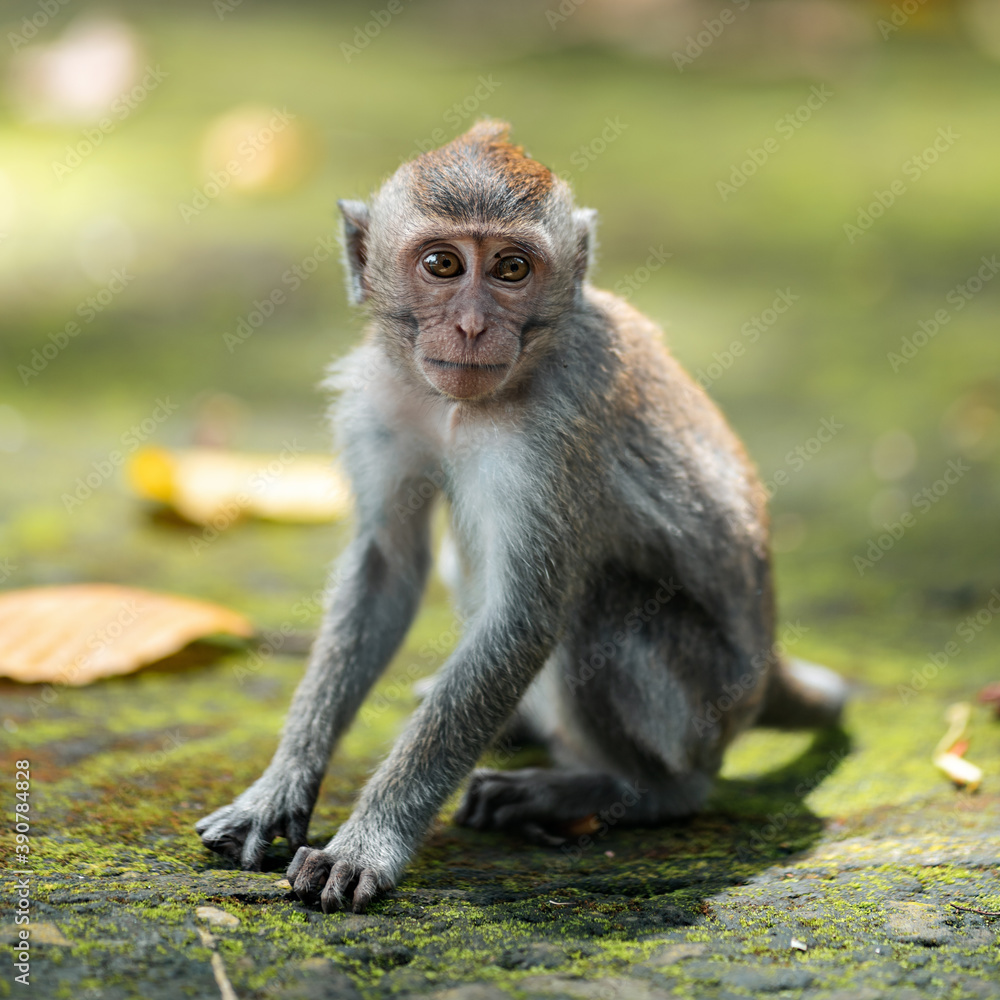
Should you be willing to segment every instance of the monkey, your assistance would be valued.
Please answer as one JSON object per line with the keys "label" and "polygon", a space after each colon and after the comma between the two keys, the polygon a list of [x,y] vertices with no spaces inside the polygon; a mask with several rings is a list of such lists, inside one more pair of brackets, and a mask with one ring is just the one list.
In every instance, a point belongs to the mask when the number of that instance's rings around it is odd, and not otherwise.
{"label": "monkey", "polygon": [[[296,895],[308,905],[359,912],[395,886],[437,812],[469,776],[455,822],[476,830],[504,831],[538,844],[559,845],[573,824],[611,809],[621,825],[655,826],[702,810],[728,744],[753,723],[797,727],[837,725],[846,699],[846,683],[825,667],[784,659],[776,649],[766,496],[742,445],[714,404],[668,352],[658,326],[620,298],[592,287],[586,278],[595,252],[595,211],[576,206],[570,185],[510,141],[508,124],[486,119],[449,143],[402,164],[367,201],[341,200],[343,250],[349,299],[368,315],[363,343],[331,369],[332,421],[355,498],[356,531],[335,566],[324,617],[271,763],[248,790],[195,824],[203,844],[249,870],[258,870],[271,840],[283,836],[295,853],[286,873]],[[440,501],[446,505],[463,633],[390,752],[363,788],[350,815],[323,849],[307,845],[308,824],[332,750],[403,640],[416,612],[432,562],[431,513]],[[508,770],[472,769],[502,730],[512,726],[544,743],[553,766]]]}

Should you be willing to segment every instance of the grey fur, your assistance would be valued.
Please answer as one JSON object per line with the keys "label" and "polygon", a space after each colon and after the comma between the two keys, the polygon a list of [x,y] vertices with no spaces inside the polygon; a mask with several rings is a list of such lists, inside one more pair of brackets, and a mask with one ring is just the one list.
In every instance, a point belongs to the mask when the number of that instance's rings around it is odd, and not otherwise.
{"label": "grey fur", "polygon": [[[574,208],[569,188],[556,178],[545,200],[508,225],[547,254],[548,282],[510,380],[489,397],[456,401],[435,391],[415,372],[411,348],[422,323],[397,249],[426,231],[459,224],[428,215],[412,192],[420,173],[405,164],[370,203],[345,203],[345,256],[353,300],[367,299],[371,322],[366,342],[338,366],[329,384],[341,394],[333,418],[358,503],[358,534],[339,562],[326,617],[270,767],[250,789],[196,826],[205,844],[250,868],[259,867],[267,843],[282,834],[298,849],[288,874],[301,898],[329,908],[362,908],[395,883],[435,814],[520,706],[519,722],[549,745],[558,766],[550,770],[476,772],[456,819],[478,829],[508,829],[543,843],[559,843],[575,820],[610,810],[618,822],[654,824],[701,808],[729,741],[759,717],[770,684],[785,723],[807,702],[810,725],[836,722],[843,699],[842,683],[810,688],[808,670],[787,683],[772,651],[774,622],[764,497],[742,449],[713,405],[661,347],[659,330],[624,303],[587,285],[584,272],[593,248],[593,212]],[[449,504],[466,630],[396,745],[363,790],[351,817],[321,851],[305,847],[307,824],[330,753],[408,629],[425,583],[430,511],[439,491]],[[486,173],[476,183],[501,185]],[[427,502],[408,505],[414,490]],[[503,204],[494,194],[476,203]]]}

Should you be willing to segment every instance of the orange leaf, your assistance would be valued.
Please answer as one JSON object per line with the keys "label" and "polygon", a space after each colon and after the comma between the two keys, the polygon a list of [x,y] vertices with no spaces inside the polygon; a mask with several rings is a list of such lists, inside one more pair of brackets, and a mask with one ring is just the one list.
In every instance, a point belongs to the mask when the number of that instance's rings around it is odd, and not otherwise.
{"label": "orange leaf", "polygon": [[54,683],[78,686],[106,676],[127,673],[172,654],[199,638],[220,632],[250,638],[254,628],[246,618],[220,605],[111,584],[81,584],[24,589],[0,594],[0,674],[25,683]]}

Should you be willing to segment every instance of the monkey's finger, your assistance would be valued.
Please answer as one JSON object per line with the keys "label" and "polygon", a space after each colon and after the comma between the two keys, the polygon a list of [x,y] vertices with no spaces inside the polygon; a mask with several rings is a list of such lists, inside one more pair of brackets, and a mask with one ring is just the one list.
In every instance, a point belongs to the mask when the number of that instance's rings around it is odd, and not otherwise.
{"label": "monkey's finger", "polygon": [[286,871],[286,877],[289,882],[293,882],[299,871],[303,863],[310,853],[310,847],[303,845],[298,848],[293,858]]}
{"label": "monkey's finger", "polygon": [[467,825],[468,816],[473,807],[473,797],[471,790],[467,790],[460,804],[453,817],[453,822],[457,825]]}
{"label": "monkey's finger", "polygon": [[374,869],[367,868],[362,871],[353,898],[353,913],[363,913],[369,904],[377,896],[379,889],[378,879]]}
{"label": "monkey's finger", "polygon": [[224,828],[220,829],[213,827],[202,835],[202,843],[210,850],[237,864],[240,863],[243,844],[243,838],[238,831]]}
{"label": "monkey's finger", "polygon": [[496,776],[483,781],[478,788],[472,808],[464,824],[476,830],[503,829],[503,824],[497,821],[498,814],[507,812],[511,809],[517,810],[524,799],[525,791],[523,787],[500,776]]}
{"label": "monkey's finger", "polygon": [[340,861],[334,865],[321,897],[321,905],[325,913],[335,912],[346,908],[346,901],[351,898],[352,894],[351,890],[357,880],[357,876],[353,865],[347,861]]}
{"label": "monkey's finger", "polygon": [[457,825],[467,825],[468,816],[473,807],[475,796],[471,787],[466,790],[453,818],[453,822]]}
{"label": "monkey's finger", "polygon": [[[557,836],[547,833],[542,825],[546,818],[544,812],[540,810],[537,803],[523,801],[497,808],[491,818],[495,828],[518,834],[533,842],[547,846],[558,846],[562,841]],[[551,842],[555,839],[555,845]]]}
{"label": "monkey's finger", "polygon": [[342,911],[344,908],[344,901],[339,892],[336,886],[329,884],[324,889],[320,897],[320,902],[322,910],[325,914]]}
{"label": "monkey's finger", "polygon": [[213,829],[221,833],[230,823],[235,808],[231,801],[228,806],[223,806],[214,812],[202,817],[194,826],[195,833],[202,838],[206,833],[210,836]]}
{"label": "monkey's finger", "polygon": [[496,773],[488,769],[477,769],[472,772],[468,781],[466,792],[460,805],[454,816],[454,822],[459,825],[468,825],[468,817],[475,808],[483,782],[491,775]]}
{"label": "monkey's finger", "polygon": [[199,820],[194,827],[197,834],[202,835],[218,821],[224,818],[227,813],[231,810],[232,806],[226,806]]}
{"label": "monkey's finger", "polygon": [[258,829],[251,827],[244,842],[240,857],[240,864],[243,869],[249,871],[259,871],[270,840],[264,837]]}
{"label": "monkey's finger", "polygon": [[303,861],[293,884],[293,888],[301,901],[310,904],[314,904],[318,901],[329,874],[331,859],[320,850],[310,850],[308,857]]}
{"label": "monkey's finger", "polygon": [[495,828],[493,822],[493,806],[484,796],[480,796],[474,803],[469,815],[465,819],[465,825],[473,829],[482,831]]}

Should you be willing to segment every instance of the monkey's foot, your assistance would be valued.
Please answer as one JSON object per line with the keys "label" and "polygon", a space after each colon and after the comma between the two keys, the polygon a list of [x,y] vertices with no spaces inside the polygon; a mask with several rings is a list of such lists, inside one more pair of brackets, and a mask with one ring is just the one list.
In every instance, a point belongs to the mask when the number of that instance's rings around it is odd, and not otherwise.
{"label": "monkey's foot", "polygon": [[376,865],[357,858],[351,858],[348,853],[330,850],[332,844],[322,850],[300,846],[287,871],[287,876],[300,900],[310,905],[320,903],[324,914],[346,909],[361,914],[377,896],[393,887],[394,880]]}
{"label": "monkey's foot", "polygon": [[312,803],[303,795],[300,801],[294,801],[294,788],[292,782],[281,791],[272,791],[258,783],[248,789],[232,803],[217,810],[197,823],[195,829],[206,847],[247,870],[259,871],[268,846],[277,836],[284,836],[293,849],[305,844]]}
{"label": "monkey's foot", "polygon": [[593,772],[571,772],[552,769],[527,768],[511,771],[481,769],[473,772],[462,803],[455,816],[455,823],[479,830],[501,830],[519,835],[532,842],[544,846],[558,846],[564,843],[574,823],[622,800],[625,786],[612,776]]}

